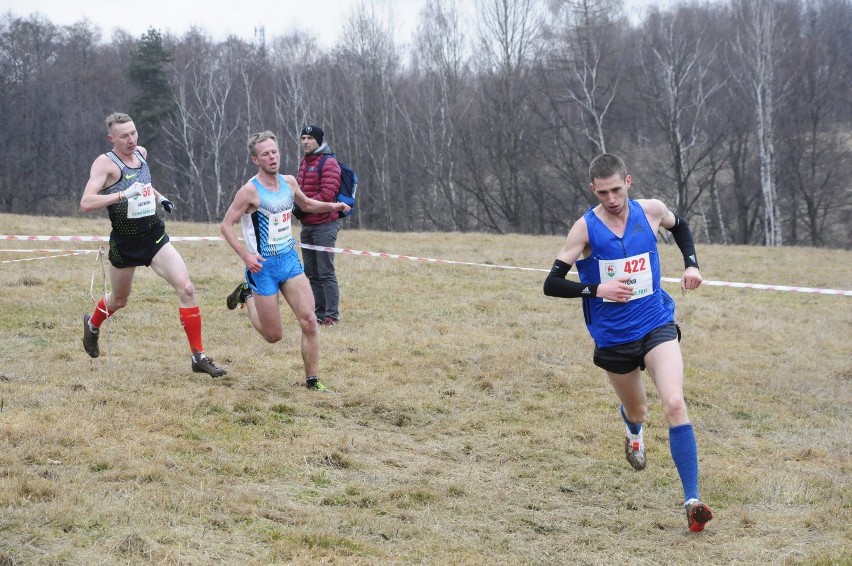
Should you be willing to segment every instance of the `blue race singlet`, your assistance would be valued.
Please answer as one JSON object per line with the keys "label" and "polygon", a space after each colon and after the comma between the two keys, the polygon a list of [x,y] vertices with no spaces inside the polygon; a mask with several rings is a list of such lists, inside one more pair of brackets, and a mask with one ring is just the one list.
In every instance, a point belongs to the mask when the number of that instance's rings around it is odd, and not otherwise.
{"label": "blue race singlet", "polygon": [[640,339],[657,327],[674,322],[674,300],[660,287],[661,276],[656,236],[642,208],[636,201],[628,200],[629,211],[624,236],[618,237],[599,219],[592,208],[584,216],[587,226],[591,255],[576,262],[581,283],[598,284],[614,279],[625,277],[629,278],[625,283],[634,287],[633,297],[626,304],[613,302],[597,297],[583,299],[585,322],[592,337],[598,347],[608,347]]}
{"label": "blue race singlet", "polygon": [[278,191],[271,191],[262,185],[255,175],[251,180],[257,191],[259,199],[259,208],[254,213],[242,215],[241,224],[244,240],[249,250],[254,254],[269,257],[283,253],[295,247],[296,241],[292,234],[292,211],[294,203],[294,195],[283,176],[278,174],[279,187]]}

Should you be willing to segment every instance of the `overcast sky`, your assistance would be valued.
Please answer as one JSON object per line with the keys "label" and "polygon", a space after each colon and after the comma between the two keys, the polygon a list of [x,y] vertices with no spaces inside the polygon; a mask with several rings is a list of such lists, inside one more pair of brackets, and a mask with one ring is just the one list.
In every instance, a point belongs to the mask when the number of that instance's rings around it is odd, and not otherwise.
{"label": "overcast sky", "polygon": [[[264,26],[267,38],[288,34],[294,31],[312,33],[325,48],[333,45],[338,37],[337,30],[359,4],[359,0],[275,0],[268,2],[225,0],[147,0],[143,2],[122,2],[99,0],[0,0],[0,12],[5,13],[10,11],[19,17],[39,13],[55,24],[66,25],[86,19],[101,29],[103,40],[108,41],[114,28],[123,28],[134,36],[140,36],[151,27],[180,36],[192,25],[205,28],[214,39],[221,40],[232,34],[248,40],[253,39],[255,28]],[[420,11],[427,0],[377,0],[373,3],[387,13],[393,12],[397,39],[407,41],[415,31]]]}
{"label": "overcast sky", "polygon": [[[122,28],[138,38],[151,27],[180,37],[193,25],[204,28],[216,40],[225,39],[229,34],[251,41],[257,27],[264,26],[267,39],[295,32],[305,32],[314,35],[323,47],[331,47],[338,39],[338,30],[363,0],[275,0],[268,2],[225,0],[147,0],[143,2],[121,2],[100,0],[0,0],[0,13],[11,12],[19,17],[39,13],[55,24],[66,25],[87,19],[101,30],[102,40],[109,41],[115,28]],[[366,0],[366,4],[378,6],[386,15],[392,13],[398,43],[408,43],[416,30],[420,12],[427,0]],[[634,16],[644,7],[656,3],[666,3],[667,0],[628,0]],[[459,0],[463,18],[474,18],[473,4],[475,0]]]}

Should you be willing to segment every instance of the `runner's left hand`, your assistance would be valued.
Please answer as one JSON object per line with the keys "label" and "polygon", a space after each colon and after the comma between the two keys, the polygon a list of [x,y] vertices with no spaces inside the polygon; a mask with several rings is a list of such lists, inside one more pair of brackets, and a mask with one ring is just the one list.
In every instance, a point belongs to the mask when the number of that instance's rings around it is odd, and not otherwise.
{"label": "runner's left hand", "polygon": [[169,200],[166,198],[161,196],[159,202],[159,203],[167,213],[171,214],[174,208],[174,204]]}
{"label": "runner's left hand", "polygon": [[681,288],[684,293],[688,290],[693,290],[698,288],[702,284],[703,280],[698,269],[694,267],[688,267],[684,272],[681,281]]}

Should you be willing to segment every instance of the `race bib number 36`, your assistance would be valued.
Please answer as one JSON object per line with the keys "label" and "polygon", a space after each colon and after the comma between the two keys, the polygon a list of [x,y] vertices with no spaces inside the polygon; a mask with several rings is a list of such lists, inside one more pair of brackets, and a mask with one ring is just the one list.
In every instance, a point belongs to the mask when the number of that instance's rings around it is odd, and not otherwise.
{"label": "race bib number 36", "polygon": [[268,240],[268,244],[273,245],[283,245],[289,243],[292,237],[291,222],[291,210],[287,210],[282,212],[269,215]]}
{"label": "race bib number 36", "polygon": [[157,205],[155,195],[152,187],[150,183],[143,185],[137,182],[129,188],[140,186],[144,189],[141,195],[128,199],[127,204],[127,217],[132,219],[150,216],[156,214],[156,209]]}
{"label": "race bib number 36", "polygon": [[[599,264],[601,284],[614,279],[628,278],[624,283],[634,288],[630,301],[643,298],[653,294],[653,276],[650,259],[650,253],[646,253],[616,260],[601,260]],[[605,298],[604,302],[613,302]]]}

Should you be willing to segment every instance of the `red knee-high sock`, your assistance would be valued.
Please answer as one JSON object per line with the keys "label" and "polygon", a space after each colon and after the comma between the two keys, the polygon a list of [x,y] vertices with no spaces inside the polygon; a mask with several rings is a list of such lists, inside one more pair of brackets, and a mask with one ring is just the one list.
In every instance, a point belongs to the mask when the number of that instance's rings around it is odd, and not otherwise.
{"label": "red knee-high sock", "polygon": [[203,352],[201,325],[201,315],[199,306],[184,308],[179,308],[180,316],[180,320],[188,339],[190,347],[192,352]]}
{"label": "red knee-high sock", "polygon": [[90,323],[93,328],[98,329],[107,318],[112,315],[116,311],[108,311],[105,301],[105,297],[102,297],[90,318]]}

